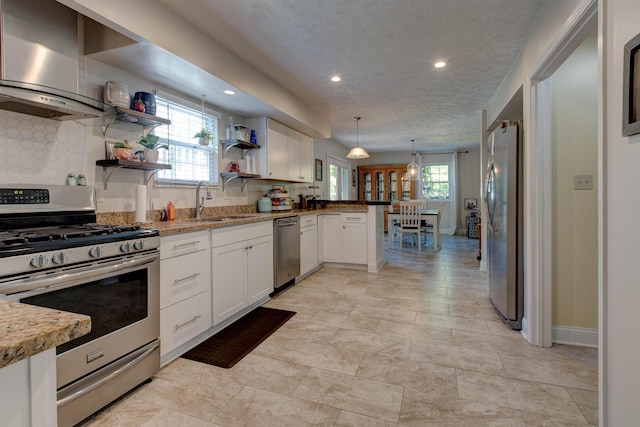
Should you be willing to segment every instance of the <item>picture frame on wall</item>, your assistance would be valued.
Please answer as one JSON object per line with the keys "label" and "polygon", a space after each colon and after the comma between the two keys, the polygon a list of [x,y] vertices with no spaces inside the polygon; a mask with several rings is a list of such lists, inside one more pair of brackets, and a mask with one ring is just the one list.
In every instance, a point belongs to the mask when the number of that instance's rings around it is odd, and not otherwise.
{"label": "picture frame on wall", "polygon": [[355,169],[352,169],[352,187],[356,187],[357,183],[357,173]]}
{"label": "picture frame on wall", "polygon": [[465,210],[472,210],[477,209],[477,198],[465,198],[464,201]]}
{"label": "picture frame on wall", "polygon": [[640,34],[638,34],[625,45],[624,50],[623,93],[623,136],[629,136],[640,133]]}
{"label": "picture frame on wall", "polygon": [[323,179],[323,163],[321,159],[315,159],[315,181],[322,181]]}

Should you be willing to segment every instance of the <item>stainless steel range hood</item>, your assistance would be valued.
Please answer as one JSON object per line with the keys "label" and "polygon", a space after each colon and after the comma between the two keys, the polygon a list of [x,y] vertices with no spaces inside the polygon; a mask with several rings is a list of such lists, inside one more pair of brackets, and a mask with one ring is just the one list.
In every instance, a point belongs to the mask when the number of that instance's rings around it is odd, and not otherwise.
{"label": "stainless steel range hood", "polygon": [[7,110],[57,120],[75,120],[102,116],[106,107],[104,103],[79,94],[85,88],[79,76],[84,74],[83,36],[82,17],[72,10],[53,0],[1,0],[0,5],[0,109]]}

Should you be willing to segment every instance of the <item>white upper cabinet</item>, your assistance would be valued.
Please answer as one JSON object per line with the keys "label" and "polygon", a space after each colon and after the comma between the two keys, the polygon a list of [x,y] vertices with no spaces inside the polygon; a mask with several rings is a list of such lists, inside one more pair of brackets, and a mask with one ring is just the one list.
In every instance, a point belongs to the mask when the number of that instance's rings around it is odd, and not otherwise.
{"label": "white upper cabinet", "polygon": [[313,182],[313,141],[310,137],[271,119],[265,118],[253,118],[247,120],[247,125],[256,131],[257,140],[261,148],[259,155],[260,162],[259,169],[262,178],[296,182]]}

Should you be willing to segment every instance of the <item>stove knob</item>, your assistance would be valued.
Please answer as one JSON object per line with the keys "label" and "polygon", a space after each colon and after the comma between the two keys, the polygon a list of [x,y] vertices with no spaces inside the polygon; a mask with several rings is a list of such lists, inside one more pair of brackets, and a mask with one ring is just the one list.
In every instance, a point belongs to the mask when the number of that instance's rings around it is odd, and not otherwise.
{"label": "stove knob", "polygon": [[94,247],[89,250],[89,255],[94,258],[98,258],[102,256],[103,252],[102,248],[98,246]]}
{"label": "stove knob", "polygon": [[144,244],[142,240],[137,240],[139,241],[134,242],[133,246],[135,250],[140,250],[144,249]]}
{"label": "stove knob", "polygon": [[67,262],[69,258],[68,254],[64,252],[59,252],[61,253],[54,254],[52,258],[52,262],[55,264],[63,264]]}
{"label": "stove knob", "polygon": [[129,242],[124,242],[120,247],[121,252],[122,252],[126,253],[131,251],[131,243]]}
{"label": "stove knob", "polygon": [[36,268],[40,268],[45,266],[48,262],[49,261],[47,257],[46,256],[41,254],[42,255],[38,255],[31,259],[30,264],[32,266]]}

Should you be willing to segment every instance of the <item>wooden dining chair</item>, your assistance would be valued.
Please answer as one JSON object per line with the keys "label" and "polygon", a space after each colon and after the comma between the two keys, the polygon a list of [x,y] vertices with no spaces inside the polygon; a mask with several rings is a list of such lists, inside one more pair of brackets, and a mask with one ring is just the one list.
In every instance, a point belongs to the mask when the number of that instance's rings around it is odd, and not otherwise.
{"label": "wooden dining chair", "polygon": [[403,239],[405,234],[411,235],[415,236],[417,240],[418,250],[420,252],[422,244],[421,239],[422,232],[421,227],[421,213],[423,204],[422,201],[417,202],[415,201],[402,201],[400,204],[400,249],[402,249]]}

